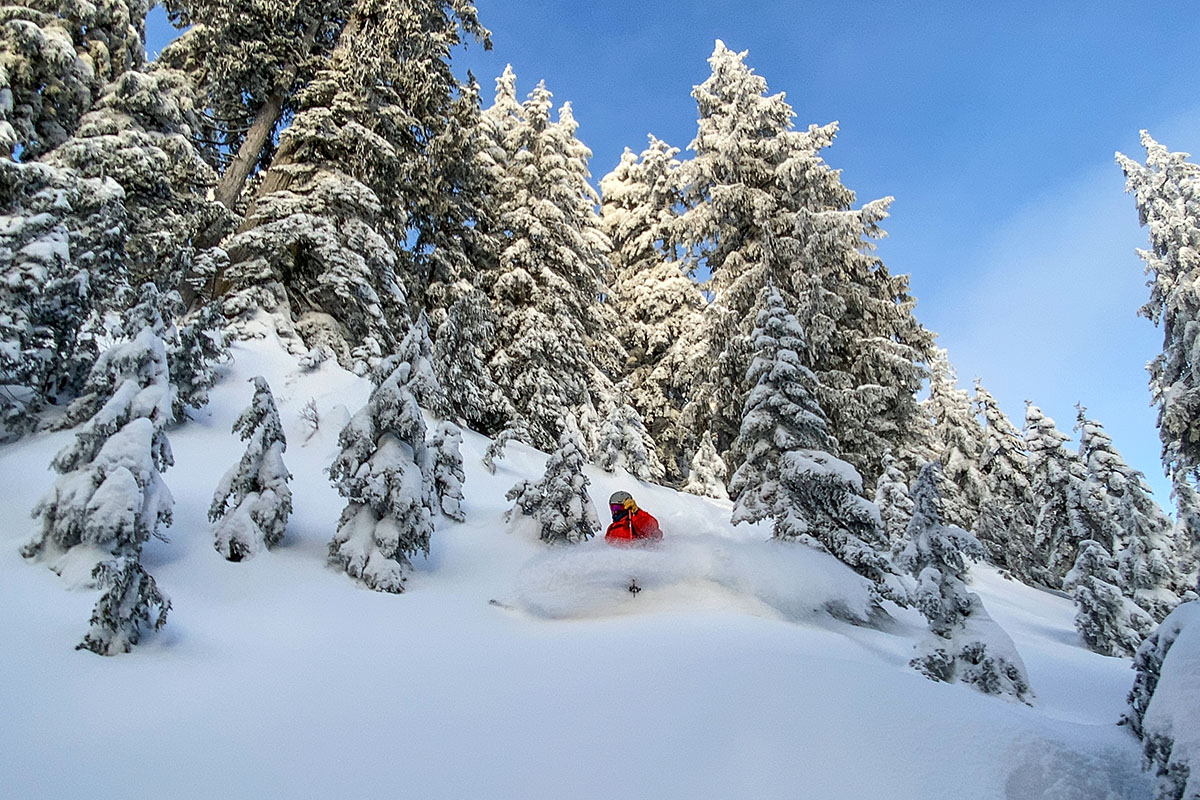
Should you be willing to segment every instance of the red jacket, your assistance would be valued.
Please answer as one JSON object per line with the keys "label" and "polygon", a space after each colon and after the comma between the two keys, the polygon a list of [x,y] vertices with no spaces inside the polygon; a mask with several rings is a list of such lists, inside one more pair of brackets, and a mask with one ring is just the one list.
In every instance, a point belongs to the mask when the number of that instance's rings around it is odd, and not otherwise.
{"label": "red jacket", "polygon": [[656,518],[639,508],[631,514],[626,514],[620,519],[614,521],[608,528],[605,535],[606,542],[618,544],[625,543],[635,540],[660,540],[663,536]]}

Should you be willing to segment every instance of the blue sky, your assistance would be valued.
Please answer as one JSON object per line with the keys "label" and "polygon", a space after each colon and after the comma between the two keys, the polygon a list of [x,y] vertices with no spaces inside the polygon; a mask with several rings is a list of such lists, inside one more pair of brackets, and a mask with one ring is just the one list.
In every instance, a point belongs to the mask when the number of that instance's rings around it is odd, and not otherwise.
{"label": "blue sky", "polygon": [[1141,263],[1133,252],[1147,241],[1112,155],[1116,149],[1141,159],[1138,131],[1144,127],[1171,149],[1200,153],[1200,17],[1193,2],[890,2],[749,0],[708,2],[533,0],[475,0],[482,22],[493,31],[493,52],[472,45],[455,62],[475,73],[489,102],[494,78],[511,62],[522,95],[543,78],[558,102],[571,101],[582,140],[592,148],[595,181],[615,166],[625,146],[640,152],[649,133],[685,149],[695,132],[696,110],[689,92],[708,75],[707,59],[718,37],[734,50],[749,50],[748,62],[775,92],[785,92],[800,125],[840,121],[840,137],[824,155],[862,202],[888,195],[896,196],[879,253],[892,272],[910,273],[919,317],[947,349],[964,385],[978,375],[1019,425],[1029,398],[1069,432],[1080,400],[1105,426],[1128,461],[1146,473],[1163,503],[1167,500],[1144,365],[1162,347],[1159,331],[1135,313],[1147,296]]}

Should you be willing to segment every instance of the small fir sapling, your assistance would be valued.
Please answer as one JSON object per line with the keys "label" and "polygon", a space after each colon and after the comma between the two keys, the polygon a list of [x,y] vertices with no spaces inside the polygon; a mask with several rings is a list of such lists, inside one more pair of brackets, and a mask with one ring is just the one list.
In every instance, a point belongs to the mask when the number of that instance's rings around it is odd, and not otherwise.
{"label": "small fir sapling", "polygon": [[156,582],[142,567],[137,549],[131,553],[101,562],[94,568],[92,576],[97,586],[105,590],[95,605],[90,621],[90,628],[76,649],[85,649],[101,655],[109,656],[127,652],[139,642],[144,628],[162,629],[171,608],[171,600],[158,589]]}
{"label": "small fir sapling", "polygon": [[1063,588],[1071,593],[1077,609],[1074,625],[1090,649],[1103,655],[1125,657],[1132,656],[1145,638],[1155,628],[1155,622],[1147,613],[1123,595],[1118,585],[1120,578],[1112,558],[1102,543],[1092,540],[1086,540],[1080,543],[1079,553],[1074,566],[1064,579]]}
{"label": "small fir sapling", "polygon": [[969,591],[966,586],[967,566],[963,556],[982,558],[983,549],[974,537],[959,528],[942,524],[939,489],[940,465],[932,461],[921,468],[912,490],[914,512],[907,531],[907,544],[897,559],[897,565],[909,572],[917,581],[911,600],[928,619],[931,633],[927,641],[918,645],[918,655],[909,664],[932,680],[968,683],[984,693],[1011,696],[1023,702],[1030,703],[1031,695],[1026,671],[1011,639],[988,615],[979,596]]}
{"label": "small fir sapling", "polygon": [[725,483],[725,477],[727,473],[727,465],[717,452],[710,432],[705,432],[695,455],[692,460],[687,482],[683,487],[683,491],[696,495],[724,500],[729,498]]}
{"label": "small fir sapling", "polygon": [[528,426],[522,417],[515,417],[495,436],[486,450],[481,462],[490,474],[495,474],[496,468],[495,459],[504,457],[505,449],[509,442],[516,441],[526,444],[530,444],[530,434]]}
{"label": "small fir sapling", "polygon": [[506,520],[515,523],[527,518],[535,523],[542,541],[552,544],[577,544],[593,537],[600,529],[600,523],[588,492],[590,481],[583,471],[586,460],[578,440],[578,434],[569,424],[561,436],[559,447],[548,459],[543,477],[538,482],[522,481],[507,492],[506,499],[516,502],[506,514]]}
{"label": "small fir sapling", "polygon": [[436,417],[445,418],[451,414],[450,403],[438,380],[434,370],[433,347],[430,338],[429,322],[426,314],[422,310],[416,322],[411,325],[394,357],[408,363],[410,367],[406,383],[407,388],[415,397],[419,405],[427,409]]}
{"label": "small fir sapling", "polygon": [[465,475],[461,453],[462,433],[458,426],[448,421],[439,423],[428,443],[427,457],[431,460],[431,468],[434,486],[442,515],[461,523],[466,518],[462,506]]}
{"label": "small fir sapling", "polygon": [[177,420],[186,419],[186,408],[201,409],[208,403],[209,391],[216,383],[218,376],[215,366],[230,360],[230,352],[222,331],[224,320],[217,303],[209,303],[194,313],[178,328],[177,342],[168,349],[171,379],[176,388],[174,411]]}
{"label": "small fir sapling", "polygon": [[216,489],[209,511],[209,520],[214,523],[214,547],[228,560],[238,562],[276,544],[282,539],[292,508],[292,497],[288,482],[291,476],[283,462],[286,441],[273,395],[265,378],[258,376],[252,379],[255,389],[251,404],[235,421],[233,429],[248,446],[240,461],[227,471]]}
{"label": "small fir sapling", "polygon": [[889,453],[884,456],[881,472],[876,484],[874,503],[879,509],[884,531],[890,543],[893,552],[898,552],[904,546],[907,529],[915,508],[904,473],[898,461]]}
{"label": "small fir sapling", "polygon": [[339,435],[340,453],[329,470],[330,479],[347,501],[335,536],[329,545],[329,561],[374,590],[403,593],[413,557],[420,553],[428,555],[433,528],[433,510],[437,501],[432,478],[426,466],[426,426],[415,398],[404,384],[410,365],[402,361],[371,395],[366,405],[355,414]]}

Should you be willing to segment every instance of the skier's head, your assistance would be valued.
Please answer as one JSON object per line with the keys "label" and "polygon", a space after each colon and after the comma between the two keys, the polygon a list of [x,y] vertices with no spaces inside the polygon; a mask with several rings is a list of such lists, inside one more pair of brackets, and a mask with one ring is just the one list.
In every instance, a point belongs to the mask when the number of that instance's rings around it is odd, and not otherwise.
{"label": "skier's head", "polygon": [[611,511],[615,520],[627,513],[632,513],[637,511],[637,506],[631,495],[623,491],[617,491],[612,494],[609,502]]}

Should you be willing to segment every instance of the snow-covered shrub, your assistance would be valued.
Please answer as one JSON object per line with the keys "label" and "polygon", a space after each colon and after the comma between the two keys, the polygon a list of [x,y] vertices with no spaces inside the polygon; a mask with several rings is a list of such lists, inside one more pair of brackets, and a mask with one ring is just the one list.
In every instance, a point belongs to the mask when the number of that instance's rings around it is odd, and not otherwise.
{"label": "snow-covered shrub", "polygon": [[140,640],[144,627],[151,627],[155,630],[162,629],[171,606],[170,599],[159,590],[155,581],[143,568],[136,552],[98,563],[92,574],[97,586],[105,590],[95,605],[90,621],[91,628],[75,649],[86,649],[101,655],[114,655],[127,652]]}
{"label": "snow-covered shrub", "polygon": [[597,444],[597,464],[607,472],[612,472],[619,467],[624,469],[638,479],[649,482],[662,480],[664,469],[657,455],[654,442],[648,433],[640,415],[625,399],[627,386],[620,386],[609,410],[600,426]]}
{"label": "snow-covered shrub", "polygon": [[208,515],[214,526],[214,547],[229,561],[240,561],[276,544],[282,539],[292,508],[292,497],[288,482],[291,476],[283,462],[286,441],[273,395],[265,378],[258,376],[252,379],[255,391],[251,404],[235,421],[233,429],[248,446],[241,460],[226,472],[215,491]]}
{"label": "snow-covered shrub", "polygon": [[561,435],[559,449],[548,459],[543,477],[537,482],[521,481],[506,493],[506,499],[515,501],[505,518],[512,524],[526,517],[535,523],[541,540],[553,544],[575,544],[591,538],[600,530],[599,520],[587,490],[591,482],[583,470],[586,460],[577,440],[578,433],[569,429]]}

